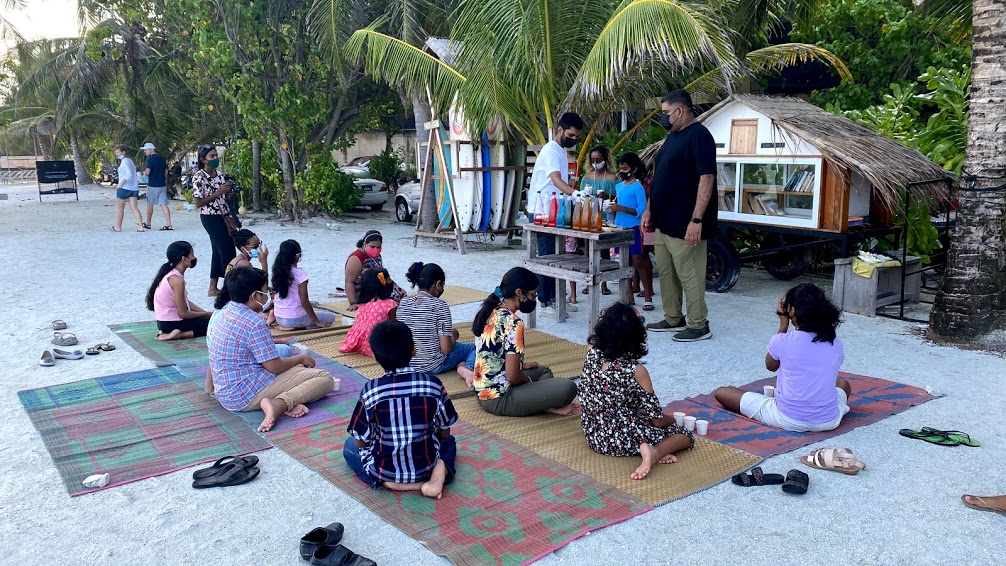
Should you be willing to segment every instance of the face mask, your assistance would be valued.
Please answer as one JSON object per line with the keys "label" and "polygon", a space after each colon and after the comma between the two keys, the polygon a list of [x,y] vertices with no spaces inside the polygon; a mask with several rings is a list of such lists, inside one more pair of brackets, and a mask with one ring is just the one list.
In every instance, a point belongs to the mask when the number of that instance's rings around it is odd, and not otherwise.
{"label": "face mask", "polygon": [[596,170],[603,170],[606,164],[603,160],[602,162],[594,163],[592,167]]}
{"label": "face mask", "polygon": [[271,295],[261,292],[256,292],[257,294],[264,295],[268,298],[264,304],[256,299],[256,302],[262,306],[262,311],[268,310],[272,303],[272,299]]}
{"label": "face mask", "polygon": [[381,248],[375,248],[369,247],[365,249],[365,253],[371,258],[377,258],[381,253]]}
{"label": "face mask", "polygon": [[577,143],[577,139],[566,136],[563,136],[561,143],[562,147],[567,149],[574,148]]}
{"label": "face mask", "polygon": [[523,313],[528,314],[534,311],[536,306],[536,303],[535,299],[529,299],[519,302],[519,311]]}
{"label": "face mask", "polygon": [[630,172],[618,171],[618,175],[624,182],[632,177],[632,175]]}
{"label": "face mask", "polygon": [[189,260],[190,262],[189,268],[195,268],[197,264],[197,258],[192,258],[193,259]]}
{"label": "face mask", "polygon": [[218,168],[220,164],[220,159],[218,158],[216,159],[212,159],[207,161],[207,165],[212,168]]}
{"label": "face mask", "polygon": [[669,115],[665,114],[661,114],[660,123],[662,127],[666,130],[671,131],[678,120],[672,122]]}
{"label": "face mask", "polygon": [[257,259],[259,256],[259,249],[257,248],[252,248],[248,250],[247,249],[250,260],[251,259]]}

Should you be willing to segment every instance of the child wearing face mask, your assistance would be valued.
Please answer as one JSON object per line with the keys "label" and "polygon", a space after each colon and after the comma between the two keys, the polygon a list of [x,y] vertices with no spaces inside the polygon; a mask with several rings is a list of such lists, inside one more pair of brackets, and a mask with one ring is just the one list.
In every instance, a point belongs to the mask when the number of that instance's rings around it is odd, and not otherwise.
{"label": "child wearing face mask", "polygon": [[652,267],[646,257],[644,262],[641,226],[641,219],[646,207],[646,194],[640,180],[646,169],[640,157],[635,152],[622,155],[618,161],[620,182],[615,186],[616,201],[607,203],[607,209],[611,212],[615,212],[615,225],[624,229],[633,230],[634,240],[628,251],[634,268],[640,275],[640,281],[643,288],[644,301],[643,310],[652,311],[654,307],[652,300]]}
{"label": "child wearing face mask", "polygon": [[373,357],[373,352],[369,343],[369,335],[374,326],[386,320],[395,320],[398,304],[392,297],[395,286],[388,271],[383,268],[379,269],[369,269],[365,271],[359,297],[357,314],[353,325],[339,349],[343,353],[358,353]]}
{"label": "child wearing face mask", "polygon": [[184,276],[188,268],[194,268],[197,262],[192,245],[184,241],[176,241],[169,245],[166,252],[167,260],[160,268],[146,294],[146,307],[155,313],[158,330],[156,338],[163,341],[206,336],[209,318],[212,313],[204,310],[188,300]]}
{"label": "child wearing face mask", "polygon": [[228,264],[226,268],[226,273],[237,267],[255,267],[252,262],[258,262],[262,270],[268,272],[268,256],[269,252],[267,247],[256,234],[247,229],[240,229],[234,233],[233,240],[238,253]]}
{"label": "child wearing face mask", "polygon": [[485,299],[473,323],[472,332],[479,337],[475,358],[473,386],[480,406],[486,411],[499,416],[529,416],[547,412],[569,416],[579,411],[579,405],[573,402],[578,392],[576,384],[572,380],[555,378],[549,369],[524,360],[524,323],[518,314],[534,312],[539,280],[533,273],[523,267],[515,267],[508,271],[495,291]]}
{"label": "child wearing face mask", "polygon": [[311,303],[308,292],[308,274],[298,266],[302,256],[300,244],[293,239],[282,242],[273,266],[272,283],[275,294],[275,320],[282,330],[309,328],[323,328],[331,326],[335,319],[335,313],[324,311],[315,311]]}

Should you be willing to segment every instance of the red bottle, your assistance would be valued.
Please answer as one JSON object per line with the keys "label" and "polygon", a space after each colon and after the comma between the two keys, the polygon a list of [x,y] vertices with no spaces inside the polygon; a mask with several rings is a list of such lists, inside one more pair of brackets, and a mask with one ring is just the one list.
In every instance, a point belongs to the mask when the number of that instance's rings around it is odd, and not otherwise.
{"label": "red bottle", "polygon": [[552,227],[556,227],[556,219],[558,212],[558,200],[554,194],[551,198],[549,205],[548,220],[547,226]]}

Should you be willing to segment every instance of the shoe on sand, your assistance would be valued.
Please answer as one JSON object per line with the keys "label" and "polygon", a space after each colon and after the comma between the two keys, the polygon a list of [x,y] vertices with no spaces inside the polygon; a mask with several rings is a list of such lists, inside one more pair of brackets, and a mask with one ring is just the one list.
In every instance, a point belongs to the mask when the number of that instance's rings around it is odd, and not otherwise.
{"label": "shoe on sand", "polygon": [[301,538],[299,550],[302,557],[306,560],[310,560],[318,548],[324,546],[337,546],[342,539],[344,532],[344,526],[340,523],[334,522],[325,527],[319,527],[312,530]]}
{"label": "shoe on sand", "polygon": [[554,318],[556,313],[555,308],[550,306],[539,306],[538,310],[538,314],[543,317],[547,317]]}
{"label": "shoe on sand", "polygon": [[70,351],[62,350],[57,348],[53,348],[52,351],[55,358],[58,359],[76,360],[84,358],[84,352],[80,350],[74,350]]}
{"label": "shoe on sand", "polygon": [[678,342],[693,342],[708,339],[713,337],[708,325],[701,328],[687,328],[679,332],[672,337],[672,340]]}
{"label": "shoe on sand", "polygon": [[45,350],[42,354],[39,360],[39,365],[46,367],[50,367],[55,365],[53,355],[49,350]]}
{"label": "shoe on sand", "polygon": [[686,319],[683,317],[673,323],[669,323],[665,320],[662,320],[656,323],[647,324],[647,329],[651,331],[660,332],[676,332],[684,330],[687,328]]}

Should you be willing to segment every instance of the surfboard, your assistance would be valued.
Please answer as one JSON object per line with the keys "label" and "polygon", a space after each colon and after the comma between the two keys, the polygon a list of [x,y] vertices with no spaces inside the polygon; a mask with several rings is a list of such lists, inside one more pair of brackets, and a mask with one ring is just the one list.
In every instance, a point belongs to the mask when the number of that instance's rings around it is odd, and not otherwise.
{"label": "surfboard", "polygon": [[[437,183],[437,194],[438,216],[442,222],[446,217],[448,225],[452,216],[451,203],[451,198],[447,182],[443,183]],[[451,176],[451,162],[450,147],[446,143],[448,136],[442,123],[440,127],[440,135],[444,150],[443,155],[446,166],[444,173],[445,176]],[[434,163],[436,163],[436,156],[434,156]],[[434,171],[438,171],[435,167]]]}
{"label": "surfboard", "polygon": [[[517,170],[508,172],[508,194],[506,198],[509,208],[509,214],[507,220],[507,228],[515,226],[518,218],[521,213],[521,201],[523,194],[523,188],[524,171]],[[526,158],[526,148],[523,146],[516,146],[509,162],[517,165],[524,166]]]}
{"label": "surfboard", "polygon": [[468,171],[461,171],[461,169],[471,168],[475,166],[475,158],[474,149],[471,144],[458,144],[458,157],[454,165],[454,196],[456,201],[458,214],[458,225],[464,232],[471,229],[475,217],[476,195],[476,184],[474,172]]}
{"label": "surfboard", "polygon": [[[483,171],[481,175],[481,213],[478,225],[478,230],[486,230],[490,228],[491,224],[493,204],[492,193],[492,174],[488,171]],[[487,136],[483,135],[483,142],[480,147],[480,154],[482,167],[487,168],[492,166],[491,154],[492,150],[489,144]]]}
{"label": "surfboard", "polygon": [[[504,216],[506,213],[506,203],[505,199],[507,194],[506,171],[492,171],[490,175],[490,197],[489,202],[491,202],[490,219],[489,225],[492,230],[499,230],[504,223]],[[491,155],[490,164],[491,167],[503,167],[506,163],[505,147],[501,144],[490,148]]]}

